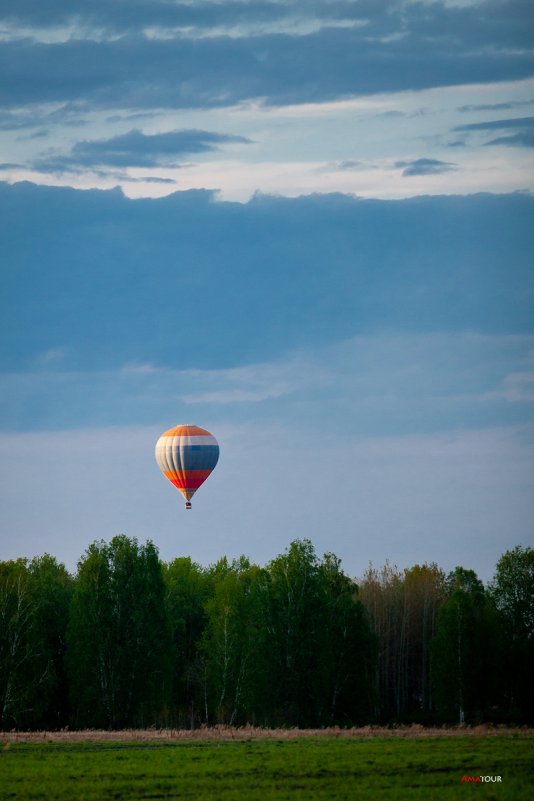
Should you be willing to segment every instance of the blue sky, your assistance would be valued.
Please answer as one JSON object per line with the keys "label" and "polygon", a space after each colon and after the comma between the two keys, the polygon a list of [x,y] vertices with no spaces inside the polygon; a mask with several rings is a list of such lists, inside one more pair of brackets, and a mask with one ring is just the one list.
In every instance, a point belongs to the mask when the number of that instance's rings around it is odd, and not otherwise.
{"label": "blue sky", "polygon": [[[487,579],[505,548],[532,542],[534,454],[533,176],[534,108],[533,9],[528,2],[386,2],[351,0],[320,2],[46,2],[4,3],[0,18],[0,238],[3,244],[0,373],[2,559],[50,551],[72,567],[90,541],[122,532],[156,542],[164,559],[187,553],[205,565],[224,554],[268,561],[296,537],[311,537],[320,552],[332,549],[352,576],[387,559],[401,567],[434,559],[447,570],[461,563]],[[152,448],[161,431],[185,421],[213,430],[221,445],[221,461],[186,515],[179,494],[159,475]]]}

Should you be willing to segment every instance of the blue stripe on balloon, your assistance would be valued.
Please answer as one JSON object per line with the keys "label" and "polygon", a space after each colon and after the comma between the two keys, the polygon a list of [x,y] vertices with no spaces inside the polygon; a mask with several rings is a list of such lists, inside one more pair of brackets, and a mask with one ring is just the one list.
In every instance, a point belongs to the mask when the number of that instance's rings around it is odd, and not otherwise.
{"label": "blue stripe on balloon", "polygon": [[214,468],[217,463],[219,456],[219,449],[218,445],[174,445],[165,447],[165,452],[167,460],[174,470],[210,470]]}

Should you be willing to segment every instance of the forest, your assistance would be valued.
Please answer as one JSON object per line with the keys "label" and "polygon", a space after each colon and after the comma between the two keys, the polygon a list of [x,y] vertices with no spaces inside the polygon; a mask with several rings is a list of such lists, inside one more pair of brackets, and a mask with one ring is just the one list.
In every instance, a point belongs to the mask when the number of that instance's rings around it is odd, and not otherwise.
{"label": "forest", "polygon": [[434,563],[400,569],[387,563],[379,569],[371,564],[357,581],[345,574],[337,557],[329,552],[320,558],[310,540],[294,540],[283,553],[261,568],[244,557],[203,567],[185,556],[163,563],[154,544],[119,535],[108,542],[96,541],[87,548],[73,575],[51,555],[0,562],[0,728],[7,730],[150,727],[194,728],[212,724],[307,727],[416,723],[428,725],[489,722],[520,725],[534,722],[534,549],[518,546],[504,553],[497,562],[493,579],[485,586],[473,571],[459,566],[447,574]]}

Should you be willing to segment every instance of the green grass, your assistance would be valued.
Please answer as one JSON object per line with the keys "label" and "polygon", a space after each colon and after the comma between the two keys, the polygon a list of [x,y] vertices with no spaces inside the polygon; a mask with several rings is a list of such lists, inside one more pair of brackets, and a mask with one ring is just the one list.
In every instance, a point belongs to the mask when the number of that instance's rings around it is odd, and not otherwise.
{"label": "green grass", "polygon": [[[335,801],[369,799],[380,801],[471,799],[476,792],[478,801],[482,798],[503,801],[532,801],[534,797],[533,769],[534,737],[498,735],[485,737],[371,738],[317,738],[286,740],[146,742],[95,742],[5,743],[0,751],[0,799],[23,801],[42,799],[62,801],[106,801],[114,799],[215,799],[219,801],[266,801],[292,799]],[[501,775],[502,783],[466,784],[461,782],[462,775]]]}

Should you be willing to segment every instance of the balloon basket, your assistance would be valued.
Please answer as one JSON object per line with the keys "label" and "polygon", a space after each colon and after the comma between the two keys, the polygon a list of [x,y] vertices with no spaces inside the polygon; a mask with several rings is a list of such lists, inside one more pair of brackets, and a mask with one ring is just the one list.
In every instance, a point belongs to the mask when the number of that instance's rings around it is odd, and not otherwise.
{"label": "balloon basket", "polygon": [[186,501],[185,505],[185,509],[191,509],[192,507],[192,506],[190,501]]}

